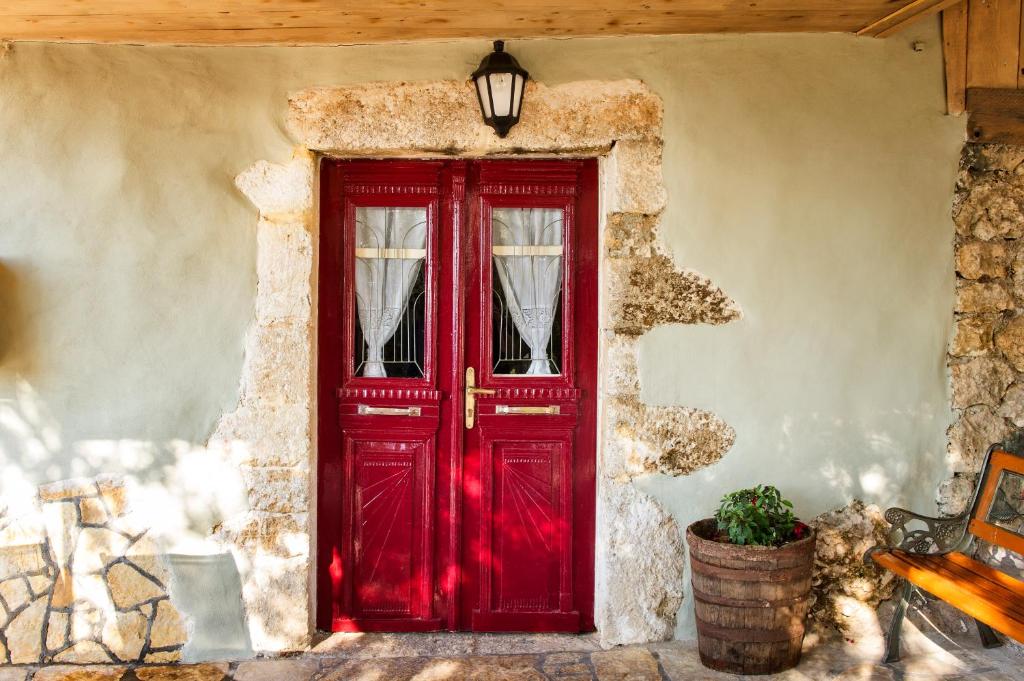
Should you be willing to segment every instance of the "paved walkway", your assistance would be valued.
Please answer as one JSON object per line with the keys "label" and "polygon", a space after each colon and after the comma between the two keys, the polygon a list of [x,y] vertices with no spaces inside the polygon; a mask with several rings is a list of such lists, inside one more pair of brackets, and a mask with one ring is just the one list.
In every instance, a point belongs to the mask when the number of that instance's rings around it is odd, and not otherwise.
{"label": "paved walkway", "polygon": [[[441,681],[445,680],[498,681],[679,681],[688,680],[735,681],[741,677],[713,672],[700,665],[694,642],[674,642],[601,650],[592,636],[432,634],[411,635],[351,634],[331,636],[318,643],[310,653],[282,659],[259,659],[240,662],[170,667],[80,667],[0,668],[0,681]],[[842,641],[818,645],[809,641],[800,667],[780,675],[757,678],[781,681],[924,681],[933,679],[983,681],[1024,681],[1024,660],[1007,647],[984,651],[973,636],[955,640],[934,634],[925,636],[910,628],[904,661],[894,665],[877,665],[879,640],[856,646]]]}

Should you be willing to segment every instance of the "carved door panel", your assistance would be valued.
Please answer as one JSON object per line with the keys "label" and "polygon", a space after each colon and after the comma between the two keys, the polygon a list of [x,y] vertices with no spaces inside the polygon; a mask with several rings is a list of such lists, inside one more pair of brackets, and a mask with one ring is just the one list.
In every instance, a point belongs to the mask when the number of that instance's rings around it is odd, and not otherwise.
{"label": "carved door panel", "polygon": [[318,543],[318,626],[337,631],[472,629],[478,630],[573,631],[592,628],[596,332],[596,166],[593,162],[325,161],[322,167],[319,288]]}

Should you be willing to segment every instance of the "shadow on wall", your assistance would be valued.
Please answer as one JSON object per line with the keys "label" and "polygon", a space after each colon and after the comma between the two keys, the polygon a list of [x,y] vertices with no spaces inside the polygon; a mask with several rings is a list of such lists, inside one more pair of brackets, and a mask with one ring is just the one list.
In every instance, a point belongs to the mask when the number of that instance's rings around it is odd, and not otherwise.
{"label": "shadow on wall", "polygon": [[[189,661],[248,657],[253,653],[247,625],[257,631],[274,629],[271,623],[244,618],[243,583],[259,556],[239,551],[214,535],[226,520],[250,513],[239,459],[246,444],[233,442],[203,445],[182,441],[92,440],[64,443],[59,425],[29,382],[15,374],[12,395],[0,398],[0,568],[0,595],[24,592],[23,609],[14,608],[0,628],[12,630],[11,650],[0,645],[0,661],[30,662],[162,662],[180,658]],[[167,643],[176,639],[160,628],[165,618],[156,604],[167,597],[186,622],[187,644],[183,650]],[[102,491],[111,485],[123,489],[125,509],[115,512]],[[56,610],[45,603],[49,594],[64,590],[66,605]],[[40,557],[26,572],[19,557],[27,550]],[[6,268],[3,291],[10,293],[10,270]],[[96,523],[87,514],[86,507],[95,508]],[[94,565],[96,569],[80,574],[82,565]],[[0,362],[0,373],[10,368]],[[133,552],[146,557],[131,558]]]}

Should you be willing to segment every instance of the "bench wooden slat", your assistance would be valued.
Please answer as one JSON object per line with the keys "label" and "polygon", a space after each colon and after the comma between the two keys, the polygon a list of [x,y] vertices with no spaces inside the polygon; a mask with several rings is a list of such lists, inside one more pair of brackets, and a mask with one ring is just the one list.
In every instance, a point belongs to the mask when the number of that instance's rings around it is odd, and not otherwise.
{"label": "bench wooden slat", "polygon": [[948,560],[967,569],[992,582],[1010,590],[1024,600],[1024,582],[1002,572],[991,566],[971,558],[959,552],[955,552],[947,555]]}
{"label": "bench wooden slat", "polygon": [[923,568],[933,570],[942,576],[955,582],[966,590],[976,593],[978,597],[990,600],[1009,612],[1012,611],[1020,619],[1024,620],[1024,599],[1019,598],[1013,593],[1008,593],[1006,588],[983,577],[966,567],[952,562],[943,556],[921,556],[904,554],[899,557],[905,561]]}
{"label": "bench wooden slat", "polygon": [[903,577],[930,593],[999,631],[1019,641],[1024,641],[1024,616],[1013,609],[1013,605],[1021,603],[1018,594],[1008,589],[1003,589],[1001,597],[993,595],[998,587],[982,587],[974,580],[957,579],[952,572],[935,570],[933,566],[912,560],[921,557],[901,552],[880,551],[872,554],[872,558],[880,565]]}

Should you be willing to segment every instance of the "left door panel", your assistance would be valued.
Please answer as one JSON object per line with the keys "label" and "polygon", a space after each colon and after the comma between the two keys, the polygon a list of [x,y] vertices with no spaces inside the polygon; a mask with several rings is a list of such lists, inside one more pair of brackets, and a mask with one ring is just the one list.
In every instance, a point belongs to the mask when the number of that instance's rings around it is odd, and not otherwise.
{"label": "left door panel", "polygon": [[438,238],[443,218],[442,185],[443,163],[370,162],[325,162],[322,168],[318,422],[319,492],[318,627],[336,631],[425,631],[443,628],[442,605],[435,587],[438,508],[447,500],[437,499],[438,475],[447,476],[447,465],[438,466],[437,452],[449,449],[441,429],[441,389],[449,380],[439,375],[437,346],[439,265]]}

